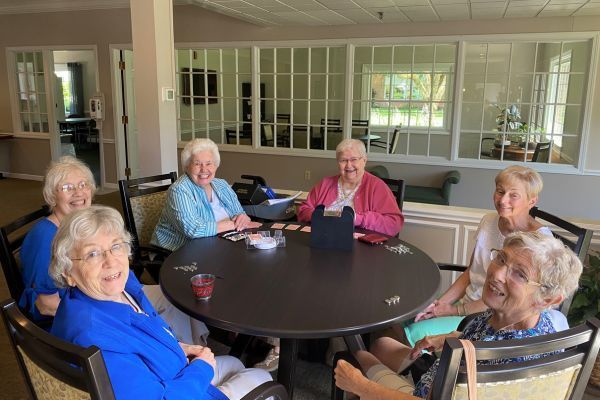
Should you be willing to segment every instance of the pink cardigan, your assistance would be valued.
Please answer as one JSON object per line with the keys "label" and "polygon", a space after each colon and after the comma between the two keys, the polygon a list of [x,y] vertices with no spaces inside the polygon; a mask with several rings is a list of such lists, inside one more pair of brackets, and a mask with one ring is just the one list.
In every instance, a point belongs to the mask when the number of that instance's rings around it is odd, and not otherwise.
{"label": "pink cardigan", "polygon": [[[403,226],[404,218],[397,204],[395,197],[387,185],[380,179],[365,171],[359,188],[354,198],[355,226],[393,236],[397,235]],[[302,222],[310,222],[314,209],[321,204],[328,206],[336,200],[338,194],[337,185],[339,175],[324,178],[310,191],[306,201],[298,209],[298,220]]]}

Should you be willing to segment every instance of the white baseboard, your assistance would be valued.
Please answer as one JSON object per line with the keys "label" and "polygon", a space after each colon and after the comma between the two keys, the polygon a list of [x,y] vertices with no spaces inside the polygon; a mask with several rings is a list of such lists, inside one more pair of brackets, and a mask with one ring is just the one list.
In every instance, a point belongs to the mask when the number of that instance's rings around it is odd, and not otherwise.
{"label": "white baseboard", "polygon": [[27,180],[42,181],[44,180],[44,176],[35,175],[6,172],[2,172],[4,177],[8,178],[21,179]]}

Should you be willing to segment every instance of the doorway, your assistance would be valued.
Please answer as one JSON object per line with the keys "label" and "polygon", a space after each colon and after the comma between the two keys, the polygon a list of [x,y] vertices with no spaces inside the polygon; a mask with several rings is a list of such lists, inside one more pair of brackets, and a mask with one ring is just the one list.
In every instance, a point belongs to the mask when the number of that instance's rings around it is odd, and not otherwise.
{"label": "doorway", "polygon": [[98,187],[102,186],[101,139],[101,124],[90,117],[90,100],[98,91],[96,54],[94,50],[53,50],[52,54],[53,60],[53,82],[52,86],[55,101],[54,109],[56,124],[56,131],[60,138],[60,156],[71,155],[86,163],[91,169]]}
{"label": "doorway", "polygon": [[138,133],[135,115],[134,78],[133,51],[129,48],[113,48],[111,54],[112,60],[113,82],[113,101],[115,105],[115,129],[117,141],[117,147],[119,171],[119,179],[134,179],[140,177],[139,169],[138,150]]}

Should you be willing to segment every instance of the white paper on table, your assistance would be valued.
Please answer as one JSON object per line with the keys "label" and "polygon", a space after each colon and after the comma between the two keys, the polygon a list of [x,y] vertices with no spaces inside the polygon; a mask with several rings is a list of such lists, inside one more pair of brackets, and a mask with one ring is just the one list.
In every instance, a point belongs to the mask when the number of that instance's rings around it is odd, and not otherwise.
{"label": "white paper on table", "polygon": [[283,203],[292,201],[302,194],[301,190],[295,194],[291,196],[282,198],[269,199],[265,200],[262,204],[271,205]]}

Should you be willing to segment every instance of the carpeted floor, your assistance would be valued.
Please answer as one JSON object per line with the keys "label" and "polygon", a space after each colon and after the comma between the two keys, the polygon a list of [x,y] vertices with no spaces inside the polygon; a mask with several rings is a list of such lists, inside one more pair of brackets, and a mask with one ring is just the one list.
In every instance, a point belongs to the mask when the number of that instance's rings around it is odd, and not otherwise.
{"label": "carpeted floor", "polygon": [[[22,215],[35,210],[44,204],[42,193],[42,182],[13,179],[0,179],[0,227]],[[323,400],[330,397],[331,369],[322,363],[313,363],[301,360],[297,364],[296,377],[296,386],[293,399],[302,400]],[[14,400],[27,399],[27,394],[24,383],[6,334],[4,325],[0,329],[0,398],[6,400]],[[120,197],[118,191],[95,195],[94,203],[109,205],[122,212]],[[4,279],[4,275],[0,273],[0,301],[9,298],[9,293]],[[223,354],[227,352],[227,347],[214,348],[216,354]]]}

